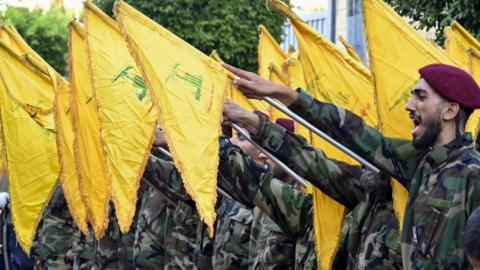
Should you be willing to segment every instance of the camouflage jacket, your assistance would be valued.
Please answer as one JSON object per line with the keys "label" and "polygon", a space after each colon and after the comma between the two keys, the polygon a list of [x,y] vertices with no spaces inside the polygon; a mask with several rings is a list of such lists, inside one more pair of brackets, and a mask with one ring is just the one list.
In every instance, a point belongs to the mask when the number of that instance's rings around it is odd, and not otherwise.
{"label": "camouflage jacket", "polygon": [[[150,158],[144,174],[145,181],[148,181],[151,188],[150,197],[146,199],[143,209],[146,218],[151,218],[153,222],[157,223],[157,229],[151,228],[146,224],[139,230],[144,231],[150,231],[147,238],[153,239],[157,238],[156,241],[151,241],[151,245],[158,245],[157,250],[162,249],[162,254],[164,254],[164,269],[212,269],[212,263],[213,241],[208,237],[207,228],[201,221],[191,197],[185,191],[181,177],[171,161],[155,158]],[[167,205],[167,214],[164,216],[159,216],[155,217],[148,214],[149,211],[158,211],[159,205],[155,198],[164,198]],[[144,233],[139,233],[138,239],[145,239]],[[151,269],[155,269],[155,264],[151,263]],[[151,256],[151,260],[156,256]],[[163,231],[159,229],[163,227]],[[149,259],[144,257],[144,260]]]}
{"label": "camouflage jacket", "polygon": [[249,269],[292,269],[294,265],[295,251],[295,242],[269,217],[265,214],[256,206],[253,210],[253,219],[249,247]]}
{"label": "camouflage jacket", "polygon": [[163,195],[163,193],[159,193],[155,188],[147,185],[144,193],[141,199],[142,200],[141,207],[138,211],[137,225],[135,229],[135,238],[133,248],[134,266],[139,269],[146,269],[151,270],[165,267],[166,251],[164,245],[164,240],[171,232],[171,221],[174,208]]}
{"label": "camouflage jacket", "polygon": [[313,219],[312,196],[301,192],[297,190],[290,185],[273,178],[272,172],[268,168],[258,165],[237,147],[232,144],[228,138],[222,137],[220,141],[221,150],[220,173],[223,176],[218,178],[218,183],[220,187],[229,193],[232,197],[248,207],[257,207],[274,221],[291,241],[295,243],[295,261],[292,268],[299,269],[316,269],[316,261],[313,228]]}
{"label": "camouflage jacket", "polygon": [[471,135],[468,133],[443,146],[436,149],[427,149],[419,150],[414,148],[410,141],[385,137],[377,130],[369,126],[358,116],[342,108],[315,100],[305,92],[300,89],[298,100],[289,108],[320,129],[372,162],[398,180],[409,189],[409,198],[407,204],[401,237],[403,268],[408,269],[469,269],[469,265],[464,250],[464,242],[463,235],[466,221],[474,209],[480,205],[480,153],[474,150]]}
{"label": "camouflage jacket", "polygon": [[339,246],[337,258],[334,264],[334,269],[402,269],[400,250],[398,226],[393,207],[392,192],[389,182],[376,177],[370,182],[361,182],[361,175],[367,172],[360,167],[343,162],[328,159],[322,151],[311,146],[301,137],[287,131],[282,127],[268,121],[265,117],[261,117],[261,124],[253,139],[273,153],[301,176],[309,181],[319,189],[351,210],[345,220],[342,232],[342,240]]}
{"label": "camouflage jacket", "polygon": [[75,226],[67,206],[62,189],[59,185],[55,191],[45,212],[37,234],[37,239],[32,249],[32,253],[37,259],[35,269],[72,269],[73,265],[73,262],[67,260],[66,255],[71,248],[74,240],[73,233],[74,235]]}
{"label": "camouflage jacket", "polygon": [[253,219],[251,208],[247,208],[238,202],[226,197],[220,196],[217,202],[217,218],[215,226],[215,231],[213,257],[212,256],[213,269],[225,270],[226,269],[247,269],[249,261],[249,246],[251,231],[251,227]]}
{"label": "camouflage jacket", "polygon": [[100,240],[96,240],[92,229],[87,237],[79,232],[76,233],[77,237],[72,250],[75,257],[75,264],[78,265],[77,269],[85,270],[98,269],[112,269],[127,270],[134,269],[133,264],[133,253],[132,249],[134,242],[135,235],[134,232],[135,224],[132,224],[130,231],[126,234],[122,234],[114,213],[113,207],[111,207],[109,214],[109,223],[104,235]]}

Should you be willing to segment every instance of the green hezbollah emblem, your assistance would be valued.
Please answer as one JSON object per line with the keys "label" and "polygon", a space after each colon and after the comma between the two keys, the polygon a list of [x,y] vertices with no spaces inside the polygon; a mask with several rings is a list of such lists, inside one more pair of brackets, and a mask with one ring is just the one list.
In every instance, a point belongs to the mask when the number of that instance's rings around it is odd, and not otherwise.
{"label": "green hezbollah emblem", "polygon": [[136,94],[139,100],[142,101],[146,96],[148,89],[147,85],[145,84],[144,80],[141,76],[137,75],[132,75],[128,73],[134,68],[131,66],[126,66],[112,79],[112,83],[120,79],[127,80],[131,81],[134,88],[138,90]]}
{"label": "green hezbollah emblem", "polygon": [[202,89],[203,79],[201,75],[192,75],[192,74],[185,71],[180,71],[179,66],[180,68],[180,64],[176,63],[178,64],[173,65],[173,67],[170,74],[167,78],[165,82],[165,85],[169,80],[174,79],[178,79],[182,80],[194,88],[194,94],[196,101],[200,101],[202,93],[201,91]]}

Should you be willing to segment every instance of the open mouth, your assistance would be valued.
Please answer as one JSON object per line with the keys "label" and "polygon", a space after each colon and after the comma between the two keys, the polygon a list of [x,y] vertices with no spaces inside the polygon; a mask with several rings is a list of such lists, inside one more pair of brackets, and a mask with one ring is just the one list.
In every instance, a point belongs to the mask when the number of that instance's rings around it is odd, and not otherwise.
{"label": "open mouth", "polygon": [[413,122],[414,126],[413,131],[412,129],[412,134],[415,138],[417,136],[421,133],[422,127],[421,122],[419,118],[419,117],[411,115],[411,118]]}

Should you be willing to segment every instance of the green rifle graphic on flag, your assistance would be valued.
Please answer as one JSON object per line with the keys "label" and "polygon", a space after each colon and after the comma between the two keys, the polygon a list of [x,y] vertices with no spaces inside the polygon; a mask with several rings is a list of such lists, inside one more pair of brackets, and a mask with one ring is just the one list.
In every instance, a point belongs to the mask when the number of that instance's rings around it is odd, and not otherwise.
{"label": "green rifle graphic on flag", "polygon": [[193,75],[189,73],[184,71],[182,76],[179,70],[180,63],[179,65],[178,63],[174,65],[171,72],[167,78],[165,82],[165,84],[171,79],[180,79],[191,85],[195,89],[194,94],[196,101],[200,101],[202,93],[201,91],[202,89],[203,80],[201,75]]}
{"label": "green rifle graphic on flag", "polygon": [[112,83],[120,79],[131,80],[132,84],[138,91],[136,94],[139,100],[142,101],[146,96],[148,89],[147,85],[145,84],[144,80],[141,76],[137,75],[130,75],[129,72],[134,68],[131,66],[126,66],[112,79]]}

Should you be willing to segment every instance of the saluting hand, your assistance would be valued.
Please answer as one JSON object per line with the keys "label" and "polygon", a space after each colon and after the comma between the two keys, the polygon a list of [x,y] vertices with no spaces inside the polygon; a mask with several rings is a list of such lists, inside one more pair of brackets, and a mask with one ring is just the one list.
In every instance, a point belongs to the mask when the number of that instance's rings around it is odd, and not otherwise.
{"label": "saluting hand", "polygon": [[263,97],[271,97],[280,100],[283,104],[289,105],[296,101],[298,97],[298,93],[290,88],[280,84],[275,83],[271,81],[265,79],[251,72],[245,71],[227,64],[223,64],[224,67],[231,72],[236,76],[233,81],[239,90],[248,98],[259,99]]}
{"label": "saluting hand", "polygon": [[224,102],[223,121],[222,125],[227,126],[231,126],[232,123],[235,123],[244,128],[252,134],[254,134],[260,124],[260,119],[257,115],[245,109],[239,105],[230,100],[227,100]]}

